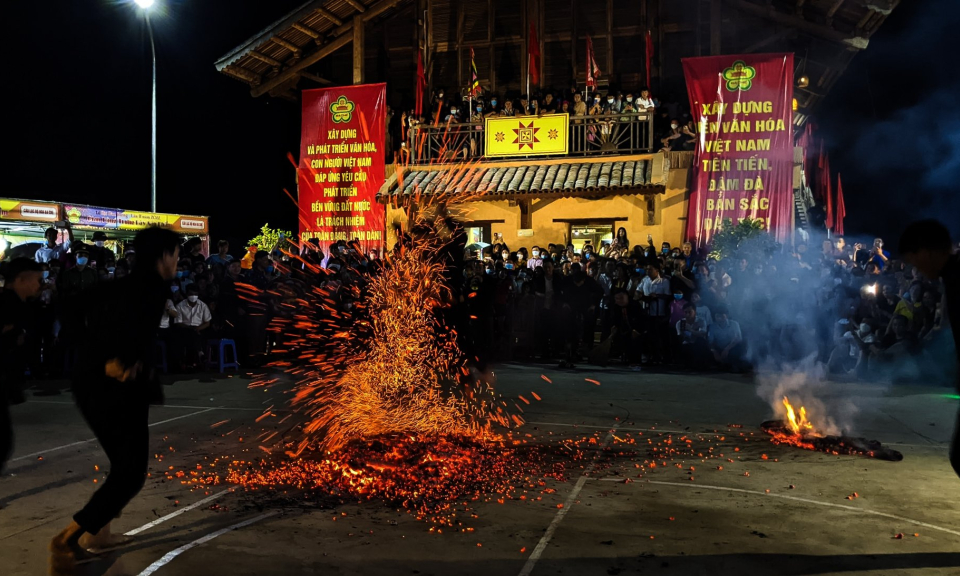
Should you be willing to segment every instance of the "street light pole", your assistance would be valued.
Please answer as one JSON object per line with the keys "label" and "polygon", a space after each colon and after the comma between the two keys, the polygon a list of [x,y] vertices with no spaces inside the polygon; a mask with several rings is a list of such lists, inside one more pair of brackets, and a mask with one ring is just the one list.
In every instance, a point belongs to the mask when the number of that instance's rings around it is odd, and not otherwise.
{"label": "street light pole", "polygon": [[150,42],[152,62],[152,95],[151,118],[151,212],[157,212],[156,177],[157,117],[157,70],[155,46],[152,28],[150,24],[149,15],[146,15],[146,23]]}
{"label": "street light pole", "polygon": [[156,135],[157,113],[157,76],[156,55],[154,38],[150,21],[150,10],[153,5],[155,0],[132,0],[143,12],[150,42],[152,66],[152,85],[151,108],[151,212],[157,212],[156,191]]}

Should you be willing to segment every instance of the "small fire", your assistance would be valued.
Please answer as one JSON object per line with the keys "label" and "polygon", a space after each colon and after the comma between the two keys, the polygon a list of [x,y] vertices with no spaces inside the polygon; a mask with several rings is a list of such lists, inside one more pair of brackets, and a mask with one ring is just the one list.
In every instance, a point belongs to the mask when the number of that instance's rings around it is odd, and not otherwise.
{"label": "small fire", "polygon": [[807,417],[805,406],[800,406],[799,411],[790,402],[788,397],[784,396],[782,402],[786,411],[786,418],[785,426],[779,429],[768,429],[767,431],[773,436],[772,441],[778,444],[787,444],[810,450],[817,449],[809,439],[821,437]]}
{"label": "small fire", "polygon": [[808,434],[813,431],[813,426],[806,416],[806,409],[802,405],[799,410],[799,418],[793,406],[786,395],[783,399],[783,404],[786,408],[788,421],[790,428],[794,434],[802,436]]}
{"label": "small fire", "polygon": [[883,446],[880,442],[863,438],[829,434],[824,432],[814,426],[807,417],[806,409],[801,405],[798,411],[785,395],[782,402],[786,412],[786,419],[768,421],[761,424],[761,429],[772,437],[772,442],[776,444],[785,444],[809,450],[814,450],[836,455],[859,455],[891,461],[900,461],[903,457],[901,453]]}

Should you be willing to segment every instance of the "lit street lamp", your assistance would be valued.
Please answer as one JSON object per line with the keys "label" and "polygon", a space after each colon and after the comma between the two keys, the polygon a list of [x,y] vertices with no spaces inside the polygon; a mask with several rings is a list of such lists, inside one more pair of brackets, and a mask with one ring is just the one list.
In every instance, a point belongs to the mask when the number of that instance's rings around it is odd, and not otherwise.
{"label": "lit street lamp", "polygon": [[150,42],[152,62],[152,98],[151,121],[151,212],[157,212],[156,199],[156,139],[157,95],[156,56],[155,47],[153,35],[149,17],[149,10],[154,4],[154,0],[134,0],[137,5],[143,10]]}

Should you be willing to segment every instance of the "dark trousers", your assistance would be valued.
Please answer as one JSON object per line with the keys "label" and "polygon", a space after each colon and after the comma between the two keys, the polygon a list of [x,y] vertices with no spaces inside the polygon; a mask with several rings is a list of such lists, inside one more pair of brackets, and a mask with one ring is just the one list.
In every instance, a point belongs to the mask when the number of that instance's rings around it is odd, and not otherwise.
{"label": "dark trousers", "polygon": [[[14,439],[14,434],[10,412],[9,404],[5,398],[0,398],[0,472],[2,472],[13,451]],[[5,393],[0,387],[0,397]]]}
{"label": "dark trousers", "polygon": [[669,316],[650,316],[646,317],[646,342],[645,350],[649,350],[649,360],[663,362],[667,359],[668,352],[670,348],[671,338],[671,334],[669,322]]}
{"label": "dark trousers", "polygon": [[950,455],[950,462],[955,472],[960,476],[960,409],[958,411],[957,421],[955,425],[954,435],[951,446]]}
{"label": "dark trousers", "polygon": [[95,382],[86,382],[79,388],[75,385],[75,395],[78,407],[107,456],[110,463],[108,476],[83,509],[74,515],[74,519],[87,533],[95,534],[119,514],[127,504],[143,488],[149,457],[149,439],[148,422],[149,400],[137,390],[138,383],[121,383],[108,378]]}

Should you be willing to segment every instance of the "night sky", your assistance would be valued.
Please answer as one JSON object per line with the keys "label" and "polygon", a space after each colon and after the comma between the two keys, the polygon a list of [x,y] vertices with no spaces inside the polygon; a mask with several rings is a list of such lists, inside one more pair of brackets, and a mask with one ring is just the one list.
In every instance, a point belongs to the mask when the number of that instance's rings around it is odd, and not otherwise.
{"label": "night sky", "polygon": [[[145,27],[133,3],[119,0],[75,0],[53,3],[17,2],[5,8],[4,36],[15,60],[9,60],[4,132],[7,141],[2,196],[74,202],[129,209],[149,210],[150,59]],[[235,252],[266,222],[296,231],[296,210],[282,189],[295,190],[295,171],[285,156],[299,147],[299,105],[287,101],[251,97],[245,84],[216,72],[214,61],[295,7],[303,0],[158,0],[164,11],[152,17],[158,51],[158,211],[212,216],[213,238],[230,237]],[[848,232],[886,236],[892,243],[907,220],[931,215],[946,221],[960,237],[960,204],[956,183],[960,177],[960,112],[956,107],[960,76],[944,67],[956,58],[942,49],[954,45],[960,6],[953,0],[902,2],[841,79],[817,113],[830,145],[832,167],[843,174]]]}

